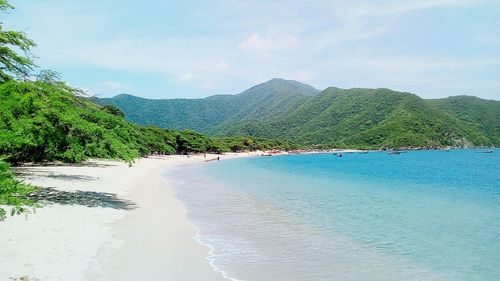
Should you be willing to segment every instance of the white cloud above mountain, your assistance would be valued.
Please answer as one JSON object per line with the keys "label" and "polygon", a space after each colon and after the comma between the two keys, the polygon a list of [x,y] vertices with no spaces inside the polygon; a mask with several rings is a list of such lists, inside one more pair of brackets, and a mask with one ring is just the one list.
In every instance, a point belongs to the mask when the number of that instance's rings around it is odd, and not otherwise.
{"label": "white cloud above mountain", "polygon": [[[40,46],[33,52],[40,57],[39,66],[60,71],[69,82],[97,91],[112,88],[108,81],[117,81],[127,85],[135,94],[151,97],[197,97],[220,93],[237,93],[254,84],[276,77],[302,80],[320,88],[332,85],[343,87],[365,87],[378,86],[415,92],[425,97],[446,96],[458,92],[499,99],[500,88],[495,81],[500,75],[499,52],[495,19],[499,18],[500,3],[496,1],[448,0],[378,0],[258,1],[185,1],[168,4],[164,1],[151,1],[150,5],[141,5],[131,0],[113,1],[11,0],[17,8],[3,20],[8,27],[22,30],[29,34]],[[107,78],[96,74],[106,72]],[[165,77],[155,81],[151,77]],[[482,92],[475,92],[474,88],[481,88]]]}

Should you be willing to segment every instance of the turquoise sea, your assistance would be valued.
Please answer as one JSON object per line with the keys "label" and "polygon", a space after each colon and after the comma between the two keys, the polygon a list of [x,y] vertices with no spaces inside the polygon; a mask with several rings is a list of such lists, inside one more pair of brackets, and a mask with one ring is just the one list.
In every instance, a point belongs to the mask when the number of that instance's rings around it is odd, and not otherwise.
{"label": "turquoise sea", "polygon": [[173,186],[177,196],[186,207],[188,219],[199,231],[197,239],[212,249],[209,259],[214,267],[229,279],[251,281],[309,281],[422,280],[500,280],[500,150],[496,149],[493,154],[477,153],[483,150],[414,151],[396,155],[379,152],[345,154],[342,158],[327,154],[260,157],[231,160],[167,169],[162,172]]}

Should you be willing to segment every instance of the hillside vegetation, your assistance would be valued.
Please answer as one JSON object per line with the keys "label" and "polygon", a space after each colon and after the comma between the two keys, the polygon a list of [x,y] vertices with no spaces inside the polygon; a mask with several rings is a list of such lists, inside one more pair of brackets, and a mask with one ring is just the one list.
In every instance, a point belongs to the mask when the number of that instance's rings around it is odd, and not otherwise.
{"label": "hillside vegetation", "polygon": [[[263,138],[285,139],[302,146],[319,147],[344,147],[374,149],[385,148],[425,148],[451,146],[458,147],[483,146],[500,146],[500,102],[472,97],[461,96],[432,100],[425,100],[413,94],[393,91],[388,89],[342,89],[331,87],[321,92],[307,85],[294,81],[279,79],[273,79],[236,95],[215,96],[196,100],[182,99],[183,106],[177,106],[178,100],[151,100],[122,95],[108,99],[97,99],[100,103],[114,105],[122,109],[129,120],[142,124],[154,124],[160,127],[182,129],[188,128],[200,130],[212,136],[221,137],[249,136]],[[154,115],[148,113],[154,111]]]}
{"label": "hillside vegetation", "polygon": [[215,127],[231,120],[236,120],[240,122],[275,118],[283,116],[289,108],[296,108],[310,96],[317,94],[319,91],[310,86],[294,81],[288,81],[281,79],[274,79],[268,82],[258,85],[247,90],[238,95],[217,95],[202,99],[148,99],[122,94],[110,99],[106,98],[101,99],[93,98],[97,103],[114,105],[124,111],[128,120],[145,125],[153,125],[165,128],[178,129],[190,129],[205,133],[213,133]]}
{"label": "hillside vegetation", "polygon": [[500,142],[500,107],[498,101],[481,99],[473,96],[455,96],[443,99],[429,100],[428,103],[435,108],[448,115],[453,116],[472,127],[475,127],[486,134],[497,147]]}

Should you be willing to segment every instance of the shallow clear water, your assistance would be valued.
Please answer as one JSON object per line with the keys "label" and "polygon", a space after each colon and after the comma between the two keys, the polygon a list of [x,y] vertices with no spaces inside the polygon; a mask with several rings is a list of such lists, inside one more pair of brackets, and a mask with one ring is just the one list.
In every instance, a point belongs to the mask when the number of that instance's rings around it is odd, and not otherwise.
{"label": "shallow clear water", "polygon": [[340,280],[500,280],[500,149],[491,154],[478,153],[474,150],[408,152],[400,155],[390,155],[386,153],[346,154],[341,159],[330,154],[262,157],[223,161],[165,170],[164,174],[174,186],[178,197],[186,207],[189,221],[200,230],[197,239],[212,248],[212,264],[229,278],[248,281]]}

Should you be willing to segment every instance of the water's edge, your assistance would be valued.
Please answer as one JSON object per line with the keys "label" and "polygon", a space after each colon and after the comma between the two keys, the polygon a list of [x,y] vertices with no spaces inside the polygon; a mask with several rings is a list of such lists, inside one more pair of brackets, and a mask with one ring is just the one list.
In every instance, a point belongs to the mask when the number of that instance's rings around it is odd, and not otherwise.
{"label": "water's edge", "polygon": [[217,257],[214,253],[214,249],[212,245],[206,243],[201,239],[200,230],[192,221],[190,221],[187,215],[187,207],[182,200],[178,198],[176,190],[174,186],[170,183],[168,178],[165,175],[169,170],[182,167],[186,167],[187,168],[191,166],[207,164],[207,163],[202,162],[194,164],[181,164],[174,166],[170,166],[163,168],[160,172],[160,176],[165,183],[174,191],[174,195],[178,201],[182,206],[184,210],[184,216],[186,223],[196,230],[196,234],[192,238],[198,243],[208,248],[208,255],[205,257],[209,264],[215,272],[220,273],[224,279],[235,281],[244,281],[246,280],[237,279],[230,277],[227,272],[218,268],[215,264],[215,258]]}

